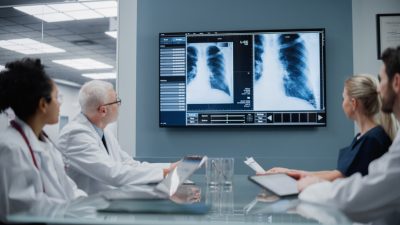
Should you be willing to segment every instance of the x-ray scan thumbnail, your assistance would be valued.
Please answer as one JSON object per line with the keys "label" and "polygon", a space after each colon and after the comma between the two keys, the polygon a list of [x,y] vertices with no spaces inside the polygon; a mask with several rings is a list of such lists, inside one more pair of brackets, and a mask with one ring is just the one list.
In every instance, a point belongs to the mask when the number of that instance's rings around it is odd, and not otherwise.
{"label": "x-ray scan thumbnail", "polygon": [[186,58],[187,62],[186,81],[187,85],[186,96],[186,100],[187,104],[229,104],[233,103],[233,42],[214,42],[212,43],[193,43],[187,44],[187,54]]}
{"label": "x-ray scan thumbnail", "polygon": [[280,34],[259,34],[254,36],[254,110],[320,110],[320,91],[319,36],[315,33],[282,33]]}

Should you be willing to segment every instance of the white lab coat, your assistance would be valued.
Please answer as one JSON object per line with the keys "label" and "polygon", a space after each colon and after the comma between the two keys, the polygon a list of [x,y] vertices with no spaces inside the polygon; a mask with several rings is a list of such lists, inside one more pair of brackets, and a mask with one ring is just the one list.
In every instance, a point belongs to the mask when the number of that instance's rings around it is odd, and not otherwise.
{"label": "white lab coat", "polygon": [[12,109],[11,108],[7,108],[3,113],[0,113],[0,132],[4,131],[9,125],[10,121],[14,119],[15,117],[15,115]]}
{"label": "white lab coat", "polygon": [[29,141],[35,156],[39,170],[35,166],[29,148],[20,133],[14,128],[10,126],[0,134],[0,219],[4,220],[5,216],[12,213],[29,210],[32,206],[39,207],[54,203],[62,203],[87,195],[83,191],[78,189],[75,183],[66,174],[61,154],[47,138],[44,142],[38,140],[33,131],[26,123],[16,118],[16,121],[22,128]]}
{"label": "white lab coat", "polygon": [[125,152],[120,147],[117,140],[109,130],[105,129],[104,133],[109,153],[108,155],[99,135],[94,127],[84,114],[80,113],[68,124],[62,130],[59,138],[58,147],[64,154],[66,158],[67,168],[67,172],[73,180],[77,183],[78,187],[84,190],[89,194],[93,194],[102,191],[108,190],[125,185],[154,183],[159,182],[163,179],[163,168],[167,168],[171,165],[168,163],[143,163],[134,160]]}
{"label": "white lab coat", "polygon": [[4,113],[0,113],[0,132],[4,131],[8,126],[9,122],[9,121],[6,114]]}
{"label": "white lab coat", "polygon": [[373,161],[368,167],[369,174],[363,177],[358,172],[347,178],[335,180],[334,182],[324,182],[311,185],[302,192],[299,197],[301,200],[332,205],[339,208],[353,220],[359,222],[370,222],[374,224],[400,224],[400,131],[398,133],[387,153],[380,158]]}

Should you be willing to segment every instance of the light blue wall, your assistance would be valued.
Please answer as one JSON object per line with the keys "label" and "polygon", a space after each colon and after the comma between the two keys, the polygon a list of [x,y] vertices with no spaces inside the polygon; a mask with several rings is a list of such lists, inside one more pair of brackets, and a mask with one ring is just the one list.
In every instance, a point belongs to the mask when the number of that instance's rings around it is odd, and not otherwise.
{"label": "light blue wall", "polygon": [[[159,157],[180,156],[188,154],[205,154],[209,156],[233,156],[240,159],[246,156],[265,157],[261,163],[266,167],[279,165],[306,169],[331,169],[335,167],[338,149],[350,143],[353,137],[353,123],[344,116],[341,106],[343,82],[347,76],[351,75],[353,70],[352,39],[352,2],[347,0],[188,0],[139,0],[137,7],[137,91],[137,105],[136,156],[141,157]],[[327,127],[313,128],[299,127],[281,128],[159,128],[158,123],[158,33],[164,32],[224,30],[290,29],[292,28],[326,28],[326,57],[327,123]],[[246,172],[241,162],[237,161],[237,167],[240,172]],[[120,21],[127,27],[128,22]]]}

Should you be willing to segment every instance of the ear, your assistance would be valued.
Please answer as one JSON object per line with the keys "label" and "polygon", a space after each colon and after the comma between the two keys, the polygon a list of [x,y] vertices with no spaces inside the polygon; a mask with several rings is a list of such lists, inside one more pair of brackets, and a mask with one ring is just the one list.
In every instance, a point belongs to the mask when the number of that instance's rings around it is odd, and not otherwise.
{"label": "ear", "polygon": [[392,86],[395,93],[400,93],[400,73],[396,73],[393,78],[392,82]]}
{"label": "ear", "polygon": [[358,107],[358,103],[357,99],[353,98],[351,98],[351,103],[353,111],[354,110]]}
{"label": "ear", "polygon": [[103,117],[107,114],[107,107],[105,106],[100,106],[98,109],[99,114]]}
{"label": "ear", "polygon": [[47,112],[48,102],[44,99],[46,98],[41,97],[43,98],[40,98],[38,105],[38,110],[43,113],[46,113]]}

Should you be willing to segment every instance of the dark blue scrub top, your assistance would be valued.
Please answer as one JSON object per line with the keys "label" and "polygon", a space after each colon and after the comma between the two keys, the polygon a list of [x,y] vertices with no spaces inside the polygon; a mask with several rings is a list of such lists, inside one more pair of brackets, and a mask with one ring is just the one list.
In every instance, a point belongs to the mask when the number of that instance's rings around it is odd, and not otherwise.
{"label": "dark blue scrub top", "polygon": [[390,138],[381,126],[376,126],[368,131],[362,136],[358,139],[357,139],[361,134],[357,134],[353,140],[350,146],[347,147],[340,150],[338,160],[337,170],[338,170],[346,177],[350,176],[355,173],[360,172],[363,176],[368,174],[368,167],[371,162],[382,155],[387,152],[392,142]]}

